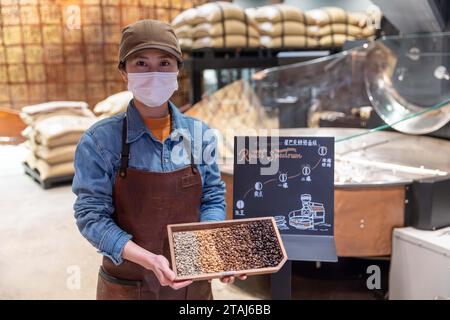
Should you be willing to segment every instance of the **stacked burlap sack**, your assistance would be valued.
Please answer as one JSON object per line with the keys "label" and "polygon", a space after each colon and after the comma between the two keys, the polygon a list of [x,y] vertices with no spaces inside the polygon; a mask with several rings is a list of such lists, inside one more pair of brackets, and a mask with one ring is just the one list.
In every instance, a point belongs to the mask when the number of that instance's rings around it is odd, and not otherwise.
{"label": "stacked burlap sack", "polygon": [[339,47],[343,45],[345,41],[351,41],[359,39],[366,39],[373,40],[375,35],[375,28],[367,24],[368,17],[363,13],[358,13],[348,12],[340,8],[334,7],[324,7],[319,9],[310,10],[305,13],[307,18],[308,30],[308,34],[312,35],[318,40],[320,47]]}
{"label": "stacked burlap sack", "polygon": [[314,48],[318,46],[318,40],[308,34],[308,29],[306,25],[307,21],[306,15],[299,9],[293,6],[281,4],[277,4],[275,5],[265,6],[253,9],[249,9],[246,11],[250,16],[254,18],[258,25],[259,31],[261,35],[260,40],[262,46],[270,48]]}
{"label": "stacked burlap sack", "polygon": [[[190,48],[194,49],[205,48],[247,48],[260,46],[259,34],[256,22],[247,15],[243,9],[236,5],[226,2],[211,2],[183,12],[174,19],[172,23],[174,29],[180,40],[180,44],[185,48]],[[188,39],[193,39],[191,44]]]}
{"label": "stacked burlap sack", "polygon": [[28,140],[25,143],[29,150],[29,153],[25,161],[26,165],[39,173],[39,176],[42,181],[51,178],[74,175],[74,170],[73,163],[76,146],[82,134],[98,120],[88,108],[87,103],[83,102],[61,101],[56,101],[24,107],[20,112],[21,117],[28,126],[21,134]]}
{"label": "stacked burlap sack", "polygon": [[101,119],[110,117],[119,113],[125,112],[130,101],[133,97],[133,94],[129,91],[123,91],[112,95],[101,101],[96,104],[93,110],[96,115]]}
{"label": "stacked burlap sack", "polygon": [[197,13],[196,8],[190,8],[182,12],[174,18],[172,22],[172,26],[174,30],[177,35],[180,45],[181,49],[183,50],[192,48],[193,41],[192,38],[192,30],[196,23],[195,19]]}

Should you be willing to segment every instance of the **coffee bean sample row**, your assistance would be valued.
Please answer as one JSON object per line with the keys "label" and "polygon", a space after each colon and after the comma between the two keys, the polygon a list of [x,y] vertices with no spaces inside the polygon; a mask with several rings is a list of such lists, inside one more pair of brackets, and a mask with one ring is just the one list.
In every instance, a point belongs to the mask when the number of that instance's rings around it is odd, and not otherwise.
{"label": "coffee bean sample row", "polygon": [[173,236],[174,252],[176,261],[177,273],[180,276],[188,276],[209,273],[255,269],[271,267],[276,267],[284,257],[273,226],[270,220],[261,220],[211,229],[203,230],[184,231],[174,232]]}

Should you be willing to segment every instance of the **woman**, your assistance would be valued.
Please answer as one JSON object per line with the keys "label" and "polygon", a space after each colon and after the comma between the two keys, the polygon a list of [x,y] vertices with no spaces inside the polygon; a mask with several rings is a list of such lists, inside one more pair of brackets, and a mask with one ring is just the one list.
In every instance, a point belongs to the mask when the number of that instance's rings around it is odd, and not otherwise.
{"label": "woman", "polygon": [[[126,112],[98,122],[85,133],[79,143],[75,157],[75,176],[72,191],[78,196],[74,205],[76,221],[82,235],[104,255],[99,273],[97,299],[211,299],[211,285],[206,281],[194,282],[190,281],[174,282],[175,273],[170,269],[166,225],[174,223],[219,220],[225,219],[224,185],[212,151],[210,159],[201,159],[206,150],[211,150],[211,145],[215,148],[215,140],[203,141],[203,136],[209,136],[207,126],[199,121],[181,114],[168,99],[178,87],[177,80],[178,69],[182,61],[181,51],[175,34],[169,25],[153,20],[142,20],[123,28],[119,52],[119,69],[134,97],[130,102]],[[233,277],[224,277],[222,281],[228,283],[233,282]]]}

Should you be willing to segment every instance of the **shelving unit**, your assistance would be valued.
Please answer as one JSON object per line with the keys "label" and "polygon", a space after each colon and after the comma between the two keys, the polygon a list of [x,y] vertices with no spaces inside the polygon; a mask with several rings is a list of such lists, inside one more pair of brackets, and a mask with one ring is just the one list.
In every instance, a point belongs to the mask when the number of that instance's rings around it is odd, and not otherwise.
{"label": "shelving unit", "polygon": [[[288,64],[306,61],[326,56],[341,50],[337,48],[322,50],[309,50],[297,48],[283,49],[255,48],[243,49],[209,48],[185,51],[189,56],[184,63],[184,67],[189,74],[190,82],[190,102],[192,105],[200,101],[203,93],[203,71],[210,69],[219,71],[225,69],[237,69],[241,70],[250,68],[255,69],[263,69]],[[219,88],[227,84],[219,82]]]}

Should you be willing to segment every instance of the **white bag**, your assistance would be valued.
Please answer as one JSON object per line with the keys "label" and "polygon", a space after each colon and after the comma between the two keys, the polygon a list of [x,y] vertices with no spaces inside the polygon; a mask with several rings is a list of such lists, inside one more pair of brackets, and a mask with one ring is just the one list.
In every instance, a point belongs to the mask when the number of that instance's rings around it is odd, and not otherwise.
{"label": "white bag", "polygon": [[218,1],[218,2],[207,3],[196,8],[197,12],[196,18],[194,20],[194,24],[207,23],[213,23],[218,22],[222,20],[235,20],[246,21],[245,13],[243,9],[240,7],[231,3],[227,2]]}
{"label": "white bag", "polygon": [[273,22],[288,21],[305,22],[305,15],[301,10],[296,7],[288,5],[282,4],[273,5],[265,6],[257,8],[254,14],[254,19],[258,22]]}
{"label": "white bag", "polygon": [[48,163],[41,159],[38,159],[30,152],[25,161],[31,169],[39,171],[38,172],[41,180],[45,180],[49,178],[52,178],[64,176],[73,175],[75,171],[74,168],[73,161],[52,165]]}
{"label": "white bag", "polygon": [[308,32],[305,26],[302,22],[290,21],[284,21],[282,22],[275,22],[277,23],[269,22],[264,22],[259,24],[260,34],[263,35],[267,35],[273,37],[277,37],[282,35],[280,34],[289,35],[304,35]]}
{"label": "white bag", "polygon": [[96,119],[86,117],[71,115],[63,115],[59,116],[56,116],[45,119],[36,123],[30,136],[37,143],[51,148],[52,147],[77,143],[83,133],[96,122]]}
{"label": "white bag", "polygon": [[259,37],[259,33],[256,28],[241,21],[237,20],[225,20],[223,24],[220,22],[212,24],[213,23],[204,23],[200,24],[193,28],[192,33],[193,38],[197,39],[204,37],[215,37],[223,35],[223,25],[225,25],[225,35],[243,35],[245,36],[248,31],[248,36],[256,38]]}
{"label": "white bag", "polygon": [[287,35],[289,36],[279,37],[261,36],[260,39],[262,45],[268,48],[315,48],[319,45],[318,40],[314,39],[315,38],[306,37],[302,35]]}
{"label": "white bag", "polygon": [[359,20],[354,15],[350,14],[341,8],[333,7],[322,7],[324,8],[310,10],[305,13],[308,19],[308,24],[318,25],[321,26],[333,23],[342,23],[347,24],[358,25]]}
{"label": "white bag", "polygon": [[129,91],[124,91],[114,94],[99,102],[98,102],[94,108],[94,113],[98,114],[110,116],[123,112],[125,112],[130,101],[133,97],[133,94]]}

